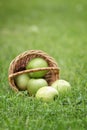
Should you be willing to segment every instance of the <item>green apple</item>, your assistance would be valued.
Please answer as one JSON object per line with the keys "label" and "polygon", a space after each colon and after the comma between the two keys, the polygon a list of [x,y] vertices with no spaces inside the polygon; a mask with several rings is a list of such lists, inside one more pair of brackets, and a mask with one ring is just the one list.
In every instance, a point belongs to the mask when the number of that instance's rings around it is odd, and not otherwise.
{"label": "green apple", "polygon": [[58,96],[58,91],[54,88],[50,86],[47,86],[40,88],[37,92],[35,96],[36,96],[36,98],[41,100],[45,102],[51,102],[55,100]]}
{"label": "green apple", "polygon": [[[33,59],[29,61],[26,67],[26,69],[32,69],[39,68],[48,67],[48,65],[46,61],[42,58],[33,58]],[[33,72],[29,73],[29,76],[33,78],[42,78],[47,72],[47,70],[42,70],[44,71]]]}
{"label": "green apple", "polygon": [[65,80],[62,79],[56,80],[52,85],[53,88],[54,86],[55,90],[56,88],[60,95],[61,94],[65,94],[69,92],[70,92],[71,88],[71,86],[69,82]]}
{"label": "green apple", "polygon": [[38,89],[39,89],[44,86],[47,86],[48,84],[46,80],[41,78],[39,79],[31,79],[29,80],[27,85],[27,89],[30,95],[34,95],[34,97],[36,93]]}
{"label": "green apple", "polygon": [[20,90],[26,90],[27,88],[27,84],[29,80],[29,76],[26,74],[22,74],[15,77],[15,82],[17,86]]}

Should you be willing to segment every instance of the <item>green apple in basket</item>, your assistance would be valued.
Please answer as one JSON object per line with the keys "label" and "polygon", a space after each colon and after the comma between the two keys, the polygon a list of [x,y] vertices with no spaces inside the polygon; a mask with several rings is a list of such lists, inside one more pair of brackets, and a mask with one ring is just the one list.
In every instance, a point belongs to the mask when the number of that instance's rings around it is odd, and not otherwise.
{"label": "green apple in basket", "polygon": [[58,91],[54,88],[50,86],[45,86],[41,88],[37,91],[37,92],[35,96],[36,96],[36,98],[42,101],[47,102],[51,102],[55,100],[58,96]]}
{"label": "green apple in basket", "polygon": [[26,90],[27,88],[27,84],[29,80],[29,78],[28,74],[22,74],[15,77],[15,83],[20,90]]}
{"label": "green apple in basket", "polygon": [[61,79],[57,80],[52,84],[52,87],[56,89],[59,93],[61,95],[63,95],[69,93],[71,89],[71,86],[69,82],[65,80]]}
{"label": "green apple in basket", "polygon": [[35,96],[35,95],[39,88],[40,89],[42,87],[49,85],[48,84],[46,80],[42,78],[38,79],[31,79],[29,80],[27,85],[27,89],[29,93],[29,95],[31,95]]}
{"label": "green apple in basket", "polygon": [[[38,57],[36,58],[34,58],[30,60],[26,66],[26,69],[34,69],[39,68],[48,67],[48,64],[45,59]],[[43,71],[31,72],[30,71],[29,76],[32,78],[42,78],[47,72],[47,70],[41,70]]]}

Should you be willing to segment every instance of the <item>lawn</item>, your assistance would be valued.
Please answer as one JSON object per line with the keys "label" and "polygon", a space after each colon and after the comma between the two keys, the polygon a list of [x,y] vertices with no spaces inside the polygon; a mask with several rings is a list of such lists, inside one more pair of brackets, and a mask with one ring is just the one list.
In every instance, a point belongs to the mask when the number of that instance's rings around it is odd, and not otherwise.
{"label": "lawn", "polygon": [[[5,1],[7,0],[1,0],[0,3],[0,89],[0,130],[79,130],[87,130],[87,0],[72,0],[74,1],[66,0],[43,0],[45,1],[39,0],[34,0],[30,1],[26,0],[25,1],[21,0],[11,0]],[[30,97],[26,94],[25,92],[23,96],[18,93],[16,93],[10,88],[8,80],[8,69],[11,61],[18,55],[23,52],[29,50],[43,50],[55,59],[58,64],[60,68],[60,79],[64,79],[70,82],[72,89],[70,93],[64,97],[60,97],[53,102],[47,104]]]}

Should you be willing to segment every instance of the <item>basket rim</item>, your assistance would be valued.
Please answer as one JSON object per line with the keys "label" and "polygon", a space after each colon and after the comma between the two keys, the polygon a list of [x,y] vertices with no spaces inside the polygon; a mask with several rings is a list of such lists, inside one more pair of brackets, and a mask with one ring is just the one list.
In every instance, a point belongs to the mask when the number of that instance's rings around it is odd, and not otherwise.
{"label": "basket rim", "polygon": [[[58,67],[58,65],[56,61],[53,57],[49,56],[47,53],[41,50],[28,50],[19,54],[18,56],[15,57],[12,61],[10,62],[9,69],[8,69],[8,75],[15,73],[15,72],[10,71],[13,70],[14,67],[17,61],[17,62],[22,59],[23,57],[25,57],[29,55],[30,56],[30,55],[36,55],[36,56],[40,57],[40,56],[43,57],[44,59],[47,60],[48,62],[51,62],[53,65],[52,67]],[[50,67],[51,67],[51,66]]]}
{"label": "basket rim", "polygon": [[[41,50],[29,50],[25,51],[19,54],[11,61],[10,65],[15,61],[20,60],[18,59],[22,59],[23,56],[32,55],[36,54],[36,55],[40,55],[46,58],[47,59],[49,59],[49,61],[51,61],[55,62],[55,63],[57,67],[57,64],[55,60],[52,56],[49,55],[45,52]],[[45,57],[49,57],[47,58]],[[39,57],[40,56],[38,56],[38,57]]]}

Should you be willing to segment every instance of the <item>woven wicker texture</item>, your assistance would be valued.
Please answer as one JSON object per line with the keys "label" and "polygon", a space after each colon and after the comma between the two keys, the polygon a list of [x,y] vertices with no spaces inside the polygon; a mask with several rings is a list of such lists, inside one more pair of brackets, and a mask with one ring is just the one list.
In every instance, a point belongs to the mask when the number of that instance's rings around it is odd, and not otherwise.
{"label": "woven wicker texture", "polygon": [[[48,83],[48,85],[51,85],[55,80],[59,79],[59,69],[57,64],[55,60],[46,53],[40,50],[28,50],[30,51],[26,51],[19,55],[14,59],[12,61],[10,64],[8,74],[9,83],[12,89],[16,91],[19,91],[15,83],[14,78],[15,76],[25,73],[35,72],[37,71],[48,70],[47,74],[43,77]],[[43,68],[39,68],[26,70],[25,68],[27,64],[31,59],[35,58],[38,57],[45,59],[48,64],[48,67]]]}

